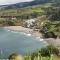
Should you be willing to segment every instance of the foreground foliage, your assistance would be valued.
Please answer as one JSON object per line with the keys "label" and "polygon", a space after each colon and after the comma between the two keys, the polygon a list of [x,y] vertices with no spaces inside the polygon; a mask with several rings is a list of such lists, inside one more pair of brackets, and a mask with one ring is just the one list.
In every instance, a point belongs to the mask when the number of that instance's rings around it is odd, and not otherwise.
{"label": "foreground foliage", "polygon": [[[55,47],[51,46],[46,46],[48,47],[43,48],[40,50],[31,54],[31,55],[25,57],[25,60],[54,60],[52,59],[56,60],[58,57],[58,60],[59,60],[59,49]],[[55,57],[56,55],[56,59]]]}
{"label": "foreground foliage", "polygon": [[23,57],[16,53],[14,53],[9,56],[9,60],[17,60],[18,58],[24,60],[22,59],[27,60],[59,60],[59,49],[50,45],[51,46],[44,47],[46,48],[41,48],[40,50],[36,51],[31,54],[27,55],[28,56]]}

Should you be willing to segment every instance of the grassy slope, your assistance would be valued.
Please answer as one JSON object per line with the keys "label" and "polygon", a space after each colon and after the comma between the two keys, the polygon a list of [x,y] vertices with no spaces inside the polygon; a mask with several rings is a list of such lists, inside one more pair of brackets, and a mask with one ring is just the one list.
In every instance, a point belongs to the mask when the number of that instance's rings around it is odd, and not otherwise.
{"label": "grassy slope", "polygon": [[14,9],[10,9],[6,10],[8,9],[4,10],[5,9],[1,10],[3,9],[0,10],[0,15],[9,15],[7,14],[12,15],[19,15],[17,16],[24,14],[29,14],[35,12],[45,12],[43,8],[42,10],[41,8],[46,7],[50,7],[51,5],[51,3],[46,3],[48,4],[43,4],[31,6],[26,7],[22,8]]}

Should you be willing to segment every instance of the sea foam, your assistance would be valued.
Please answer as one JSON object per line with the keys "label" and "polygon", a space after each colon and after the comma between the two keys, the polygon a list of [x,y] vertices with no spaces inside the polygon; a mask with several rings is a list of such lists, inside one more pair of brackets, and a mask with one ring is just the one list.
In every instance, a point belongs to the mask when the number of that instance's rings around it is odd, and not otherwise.
{"label": "sea foam", "polygon": [[8,31],[10,31],[9,29]]}
{"label": "sea foam", "polygon": [[41,38],[40,41],[44,41],[45,40]]}

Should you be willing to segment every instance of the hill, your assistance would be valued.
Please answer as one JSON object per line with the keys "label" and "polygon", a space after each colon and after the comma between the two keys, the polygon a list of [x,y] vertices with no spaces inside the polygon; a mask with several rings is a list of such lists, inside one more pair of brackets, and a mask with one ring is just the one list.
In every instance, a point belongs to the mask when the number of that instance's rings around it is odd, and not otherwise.
{"label": "hill", "polygon": [[0,9],[10,9],[23,8],[24,7],[36,5],[48,3],[60,3],[60,0],[33,0],[35,1],[27,2],[23,2],[14,4],[8,5],[2,5],[1,4]]}

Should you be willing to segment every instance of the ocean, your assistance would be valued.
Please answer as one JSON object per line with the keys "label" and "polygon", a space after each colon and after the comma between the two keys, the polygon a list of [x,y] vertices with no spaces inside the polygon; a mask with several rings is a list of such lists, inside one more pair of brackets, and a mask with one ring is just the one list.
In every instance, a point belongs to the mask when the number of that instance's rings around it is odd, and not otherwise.
{"label": "ocean", "polygon": [[47,42],[43,41],[39,38],[38,37],[34,37],[30,35],[23,32],[18,32],[12,31],[2,28],[0,28],[0,55],[4,58],[8,58],[9,55],[13,53],[18,53],[24,56],[29,53],[31,53],[43,47],[47,46]]}

